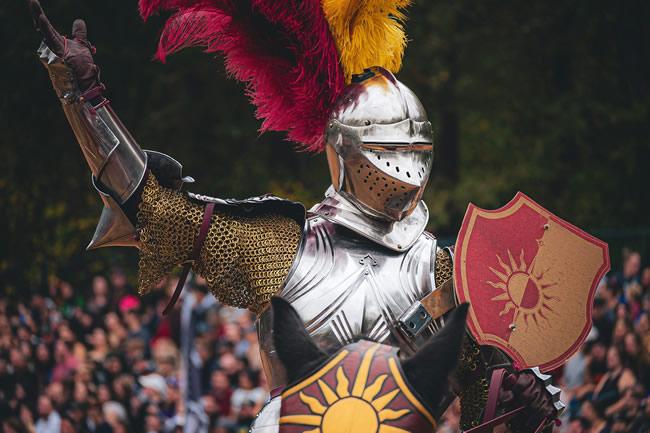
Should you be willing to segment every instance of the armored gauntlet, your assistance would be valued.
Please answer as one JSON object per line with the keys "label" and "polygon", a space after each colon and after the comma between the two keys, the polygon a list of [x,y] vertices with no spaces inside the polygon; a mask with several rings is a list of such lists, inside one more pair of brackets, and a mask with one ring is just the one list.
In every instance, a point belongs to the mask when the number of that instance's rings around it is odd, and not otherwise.
{"label": "armored gauntlet", "polygon": [[104,86],[99,85],[82,93],[79,89],[73,70],[67,62],[52,51],[46,44],[42,43],[38,51],[39,57],[48,71],[51,81],[65,113],[92,173],[92,181],[104,203],[104,209],[97,228],[88,248],[90,249],[105,246],[136,246],[134,222],[129,220],[120,208],[134,193],[142,181],[146,170],[147,156],[116,116],[107,100],[100,96]]}
{"label": "armored gauntlet", "polygon": [[38,50],[39,58],[47,69],[56,93],[92,173],[92,181],[105,206],[88,249],[106,246],[137,246],[135,235],[135,220],[139,197],[138,192],[143,186],[145,173],[148,168],[157,175],[164,186],[179,189],[185,179],[181,180],[181,167],[179,163],[166,155],[150,151],[143,151],[113,111],[108,100],[103,97],[104,86],[99,79],[99,70],[93,60],[94,47],[86,40],[86,26],[83,20],[76,20],[73,25],[73,39],[68,39],[60,35],[50,24],[37,1],[32,0],[31,4],[34,20],[44,39]]}

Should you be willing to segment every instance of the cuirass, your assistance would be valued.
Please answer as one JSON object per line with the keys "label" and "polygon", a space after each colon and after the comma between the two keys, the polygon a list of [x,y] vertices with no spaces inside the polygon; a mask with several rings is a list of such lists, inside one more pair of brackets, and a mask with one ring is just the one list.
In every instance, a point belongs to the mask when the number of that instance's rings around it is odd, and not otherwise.
{"label": "cuirass", "polygon": [[[337,348],[361,337],[382,343],[397,346],[406,353],[411,353],[434,332],[435,323],[430,324],[415,340],[408,339],[397,327],[399,316],[416,302],[435,289],[434,272],[437,245],[435,237],[425,232],[405,251],[393,251],[317,214],[310,214],[307,219],[301,246],[280,295],[291,303],[303,320],[306,328],[318,345],[327,348]],[[284,372],[273,350],[272,337],[272,315],[270,308],[260,315],[257,324],[263,363],[271,388],[285,385]]]}

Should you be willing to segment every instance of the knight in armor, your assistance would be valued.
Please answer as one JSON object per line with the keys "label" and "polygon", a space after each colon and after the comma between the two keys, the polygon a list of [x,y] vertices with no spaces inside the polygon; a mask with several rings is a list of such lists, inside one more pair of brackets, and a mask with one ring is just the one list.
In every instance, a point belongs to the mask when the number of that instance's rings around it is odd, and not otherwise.
{"label": "knight in armor", "polygon": [[[296,309],[312,337],[321,347],[341,347],[361,337],[398,347],[404,355],[411,354],[436,331],[455,302],[451,285],[453,250],[440,248],[434,236],[424,231],[430,217],[422,198],[433,164],[433,131],[419,98],[392,74],[394,57],[370,56],[380,65],[362,64],[368,58],[340,51],[341,73],[329,82],[330,93],[318,97],[335,101],[326,110],[321,128],[302,143],[311,149],[318,145],[326,153],[332,183],[323,200],[306,212],[303,205],[268,196],[238,201],[220,199],[184,192],[183,185],[193,180],[182,175],[180,163],[165,154],[142,150],[114,112],[106,98],[83,20],[75,20],[71,40],[62,36],[50,25],[37,0],[28,0],[34,20],[44,39],[38,51],[92,173],[92,180],[105,206],[89,249],[108,246],[131,246],[139,248],[139,290],[144,294],[180,265],[206,278],[212,293],[224,304],[248,309],[257,314],[257,327],[265,372],[272,389],[282,390],[287,377],[275,353],[271,336],[271,296],[280,295]],[[502,362],[498,352],[467,338],[448,398],[432,412],[439,418],[455,395],[461,398],[463,429],[478,425],[488,394],[488,363]],[[511,421],[512,431],[530,431],[543,419],[554,420],[558,401],[531,372],[511,373],[499,400],[502,407],[526,401],[528,409]],[[253,431],[266,431],[279,412],[279,392],[272,392],[273,398],[262,412]],[[324,35],[345,51],[331,6],[314,22],[329,23],[331,33]],[[291,8],[291,2],[258,1],[256,12],[269,18],[272,8]],[[422,300],[435,294],[443,307],[437,316],[422,309]],[[183,45],[169,34],[184,28],[175,20],[163,35],[170,45]],[[211,11],[230,13],[225,4],[234,9],[236,3],[212,1]],[[144,16],[153,12],[156,3],[184,3],[140,1]],[[271,126],[300,136],[301,130],[275,123]],[[392,28],[402,29],[389,10],[384,17]],[[194,2],[187,0],[187,10],[180,10],[175,19],[188,15]],[[196,14],[183,18],[210,20],[206,12],[198,18]],[[209,43],[196,38],[184,45]],[[379,40],[377,50],[389,51]],[[252,91],[262,89],[257,81]]]}

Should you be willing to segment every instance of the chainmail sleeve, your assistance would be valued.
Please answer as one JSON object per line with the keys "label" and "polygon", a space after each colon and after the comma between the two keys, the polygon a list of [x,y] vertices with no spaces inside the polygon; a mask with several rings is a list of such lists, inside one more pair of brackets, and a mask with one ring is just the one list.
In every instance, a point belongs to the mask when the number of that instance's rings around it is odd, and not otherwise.
{"label": "chainmail sleeve", "polygon": [[[456,386],[455,393],[459,397],[461,405],[461,429],[466,430],[478,425],[481,420],[482,413],[486,403],[488,394],[488,382],[486,378],[487,366],[482,356],[479,346],[470,336],[464,339],[459,360],[459,364],[454,374],[454,382]],[[436,253],[435,270],[435,281],[437,288],[453,276],[453,260],[448,251],[441,249]]]}
{"label": "chainmail sleeve", "polygon": [[[301,237],[302,228],[296,220],[284,215],[272,213],[246,215],[230,210],[226,205],[216,208],[198,260],[193,266],[194,271],[205,278],[212,293],[223,303],[257,312],[263,309],[285,280],[295,256]],[[138,215],[138,231],[140,244],[139,273],[139,292],[145,293],[157,285],[162,278],[189,258],[203,218],[203,205],[184,193],[161,187],[154,176],[150,175],[142,194]]]}

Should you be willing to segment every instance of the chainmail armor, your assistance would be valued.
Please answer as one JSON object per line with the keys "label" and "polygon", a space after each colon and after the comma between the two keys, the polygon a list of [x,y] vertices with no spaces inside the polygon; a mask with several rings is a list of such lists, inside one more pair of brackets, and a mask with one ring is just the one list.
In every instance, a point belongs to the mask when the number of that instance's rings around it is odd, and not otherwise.
{"label": "chainmail armor", "polygon": [[483,410],[487,401],[489,384],[485,375],[487,366],[480,352],[479,345],[470,337],[464,339],[459,360],[459,365],[455,374],[455,377],[459,386],[458,396],[461,404],[461,415],[460,424],[462,429],[466,430],[479,424],[482,416]]}
{"label": "chainmail armor", "polygon": [[436,255],[434,277],[436,287],[439,287],[448,280],[452,278],[453,274],[453,263],[451,258],[447,251],[443,249],[438,249]]}
{"label": "chainmail armor", "polygon": [[[216,209],[198,261],[192,266],[194,271],[205,278],[212,293],[223,303],[257,312],[262,310],[284,281],[293,262],[301,236],[301,228],[297,222],[288,217],[276,214],[242,216],[229,213],[226,209]],[[161,187],[151,174],[144,189],[138,214],[138,232],[141,245],[139,264],[139,292],[145,293],[157,285],[162,278],[189,258],[203,219],[203,206],[189,198],[186,194]]]}
{"label": "chainmail armor", "polygon": [[[459,358],[459,362],[454,378],[458,388],[457,392],[461,405],[461,418],[460,423],[463,430],[476,426],[480,423],[483,410],[487,401],[488,393],[488,381],[486,377],[486,370],[487,366],[481,355],[479,347],[470,336],[464,339]],[[437,288],[453,276],[453,260],[447,251],[440,249],[436,253],[435,272],[434,278]]]}

